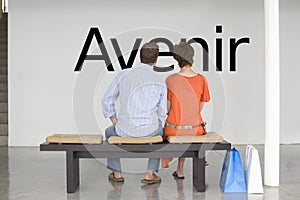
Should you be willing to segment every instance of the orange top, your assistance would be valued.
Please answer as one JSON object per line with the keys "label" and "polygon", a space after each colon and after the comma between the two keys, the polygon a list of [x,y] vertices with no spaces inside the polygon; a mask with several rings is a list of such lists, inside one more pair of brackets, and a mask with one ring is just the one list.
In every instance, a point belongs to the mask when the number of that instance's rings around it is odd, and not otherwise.
{"label": "orange top", "polygon": [[208,86],[205,77],[199,74],[192,77],[188,77],[178,74],[174,74],[169,76],[166,80],[166,84],[168,89],[168,99],[171,103],[171,105],[168,116],[166,121],[174,125],[181,126],[197,126],[197,127],[187,130],[177,129],[171,128],[165,124],[164,133],[165,137],[169,136],[182,135],[203,135],[204,130],[202,126],[198,126],[199,125],[203,122],[200,111],[200,102],[207,102],[210,100],[210,96]]}

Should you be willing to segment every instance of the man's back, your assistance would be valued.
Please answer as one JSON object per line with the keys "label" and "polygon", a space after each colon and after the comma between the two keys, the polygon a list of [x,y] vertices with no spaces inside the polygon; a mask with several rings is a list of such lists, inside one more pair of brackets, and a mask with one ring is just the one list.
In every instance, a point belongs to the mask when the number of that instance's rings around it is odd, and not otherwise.
{"label": "man's back", "polygon": [[[149,136],[157,130],[161,125],[161,121],[165,118],[167,110],[166,93],[167,93],[165,83],[153,70],[152,66],[144,64],[139,64],[131,69],[124,70],[118,74],[114,81],[117,86],[116,88],[111,88],[118,90],[118,95],[120,99],[121,108],[118,117],[118,121],[116,125],[116,130],[119,135],[125,137],[138,137]],[[109,89],[104,96],[103,103],[112,96],[108,93],[115,92]]]}

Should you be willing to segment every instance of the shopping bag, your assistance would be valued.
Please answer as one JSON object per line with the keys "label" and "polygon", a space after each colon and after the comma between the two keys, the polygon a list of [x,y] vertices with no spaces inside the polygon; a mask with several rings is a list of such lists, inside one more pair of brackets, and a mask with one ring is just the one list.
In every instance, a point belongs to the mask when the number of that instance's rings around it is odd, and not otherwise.
{"label": "shopping bag", "polygon": [[245,176],[247,188],[247,192],[250,193],[264,193],[263,190],[262,178],[261,171],[260,161],[258,151],[256,148],[251,145],[247,145],[246,149],[245,164]]}
{"label": "shopping bag", "polygon": [[232,150],[228,150],[224,159],[220,181],[220,186],[224,193],[243,193],[247,192],[247,191],[244,172],[241,159],[240,154],[235,148],[230,149]]}

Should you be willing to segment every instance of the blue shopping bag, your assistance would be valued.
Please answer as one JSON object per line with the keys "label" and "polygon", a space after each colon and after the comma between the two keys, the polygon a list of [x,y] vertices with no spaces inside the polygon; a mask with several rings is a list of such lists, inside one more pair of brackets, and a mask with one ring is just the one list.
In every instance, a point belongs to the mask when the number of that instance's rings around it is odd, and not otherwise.
{"label": "blue shopping bag", "polygon": [[240,153],[234,148],[230,149],[232,150],[228,150],[224,159],[220,181],[220,186],[224,193],[242,193],[247,192],[247,188],[246,185],[244,172],[241,160]]}

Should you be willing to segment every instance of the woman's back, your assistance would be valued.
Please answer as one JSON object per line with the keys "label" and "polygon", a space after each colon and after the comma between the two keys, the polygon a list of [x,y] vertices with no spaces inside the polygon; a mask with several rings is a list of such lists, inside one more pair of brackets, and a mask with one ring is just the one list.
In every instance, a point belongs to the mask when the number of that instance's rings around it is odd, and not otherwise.
{"label": "woman's back", "polygon": [[[166,80],[166,82],[168,89],[168,101],[170,101],[171,105],[167,119],[167,123],[171,125],[166,125],[165,126],[165,136],[182,135],[202,135],[204,131],[203,127],[199,125],[203,122],[201,115],[201,102],[208,102],[210,99],[207,83],[203,75],[197,74],[193,75],[192,73],[187,74],[183,73],[170,75]],[[172,125],[181,126],[193,126],[193,129],[175,129]]]}

